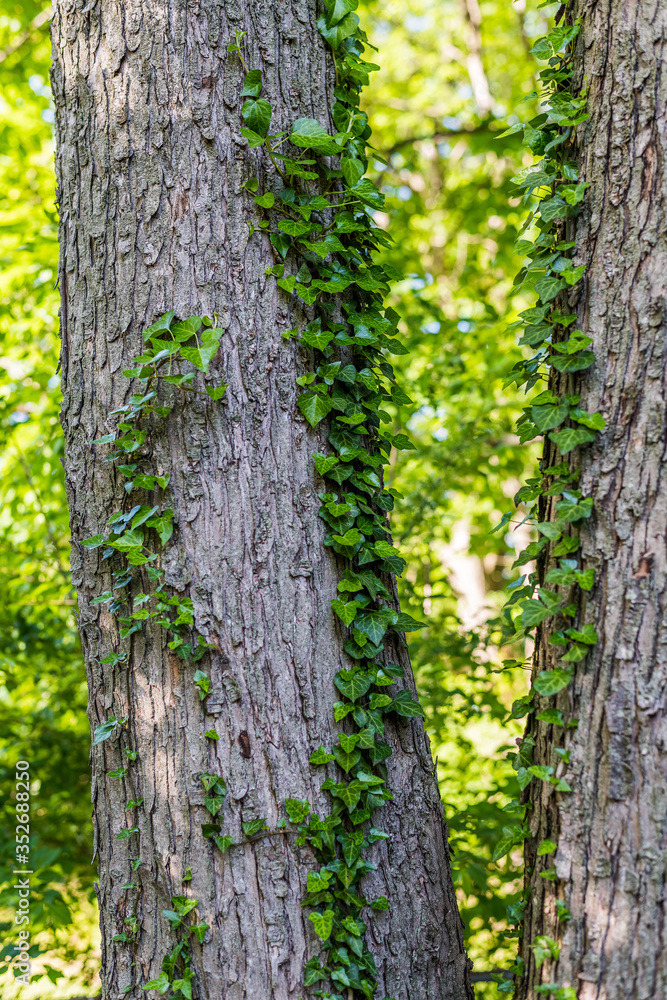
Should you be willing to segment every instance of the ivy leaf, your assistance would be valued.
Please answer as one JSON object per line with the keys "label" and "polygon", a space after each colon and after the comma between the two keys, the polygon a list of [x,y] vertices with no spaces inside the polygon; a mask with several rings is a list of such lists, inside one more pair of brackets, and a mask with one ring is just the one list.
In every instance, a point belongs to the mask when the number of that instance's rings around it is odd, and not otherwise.
{"label": "ivy leaf", "polygon": [[181,346],[180,353],[185,360],[189,361],[202,372],[207,373],[210,362],[217,352],[220,345],[216,339],[211,342],[200,346]]}
{"label": "ivy leaf", "polygon": [[404,717],[425,717],[425,713],[419,703],[412,698],[412,695],[407,689],[398,693],[391,706],[391,710],[395,711],[400,715]]}
{"label": "ivy leaf", "polygon": [[571,372],[584,370],[588,368],[594,363],[595,356],[591,350],[583,350],[579,352],[580,353],[561,356],[552,356],[549,360],[550,364],[559,371],[564,372]]}
{"label": "ivy leaf", "polygon": [[390,626],[393,631],[402,632],[413,632],[428,627],[428,623],[420,622],[405,613],[401,612],[398,613],[396,621]]}
{"label": "ivy leaf", "polygon": [[522,603],[521,624],[521,628],[526,629],[531,628],[539,624],[555,613],[554,609],[546,606],[539,600],[528,599]]}
{"label": "ivy leaf", "polygon": [[563,455],[567,454],[580,445],[594,441],[597,435],[596,432],[584,427],[575,428],[571,427],[566,427],[559,431],[553,431],[549,434],[549,438],[556,444]]}
{"label": "ivy leaf", "polygon": [[595,645],[598,641],[598,636],[593,626],[589,622],[583,626],[581,630],[569,629],[565,632],[567,636],[574,641],[581,642],[590,645]]}
{"label": "ivy leaf", "polygon": [[333,929],[333,911],[327,910],[322,913],[315,912],[310,914],[309,919],[313,924],[315,932],[321,940],[326,941],[328,940]]}
{"label": "ivy leaf", "polygon": [[379,209],[383,209],[385,199],[372,181],[366,178],[357,183],[349,188],[350,193],[372,208]]}
{"label": "ivy leaf", "polygon": [[345,546],[353,546],[362,541],[364,537],[357,528],[351,528],[346,531],[344,535],[332,534],[332,538],[338,545]]}
{"label": "ivy leaf", "polygon": [[264,145],[265,140],[263,136],[249,128],[240,128],[240,135],[247,139],[250,148],[255,148]]}
{"label": "ivy leaf", "polygon": [[94,733],[93,746],[97,745],[109,739],[121,723],[116,717],[112,717],[105,722],[100,724],[95,728]]}
{"label": "ivy leaf", "polygon": [[353,157],[342,156],[341,161],[341,169],[346,183],[351,186],[357,183],[363,176],[365,169],[363,162]]}
{"label": "ivy leaf", "polygon": [[367,693],[371,686],[372,682],[372,677],[367,674],[359,672],[352,674],[348,671],[341,671],[334,676],[334,682],[339,691],[351,701],[355,701]]}
{"label": "ivy leaf", "polygon": [[557,405],[532,405],[531,410],[532,420],[541,432],[544,432],[560,425],[567,417],[570,409],[568,400],[563,400]]}
{"label": "ivy leaf", "polygon": [[[348,626],[353,622],[360,606],[356,601],[352,601],[345,603],[337,599],[331,600],[331,606],[338,617]],[[342,544],[347,544],[343,542]]]}
{"label": "ivy leaf", "polygon": [[99,547],[104,543],[105,539],[101,534],[97,534],[81,541],[81,543],[84,547],[91,548],[95,548]]}
{"label": "ivy leaf", "polygon": [[262,88],[262,75],[261,70],[253,69],[246,74],[240,96],[256,98],[260,96]]}
{"label": "ivy leaf", "polygon": [[333,405],[330,397],[321,393],[306,392],[299,396],[297,400],[297,405],[311,426],[314,427],[331,411]]}
{"label": "ivy leaf", "polygon": [[[312,809],[310,802],[307,800],[299,800],[292,798],[285,799],[285,806],[290,822],[298,825],[306,820]],[[311,763],[313,762],[311,755]]]}
{"label": "ivy leaf", "polygon": [[317,750],[312,753],[308,762],[316,766],[320,766],[325,764],[334,759],[333,754],[327,752],[321,745]]}
{"label": "ivy leaf", "polygon": [[254,196],[254,200],[258,207],[266,209],[271,209],[275,203],[275,196],[272,192],[268,192],[262,195],[258,195]]}
{"label": "ivy leaf", "polygon": [[271,119],[271,106],[267,100],[261,98],[247,100],[243,105],[241,112],[242,117],[247,123],[250,129],[258,135],[264,137],[267,135]]}
{"label": "ivy leaf", "polygon": [[555,668],[550,671],[541,671],[533,681],[533,686],[540,695],[547,697],[551,696],[557,693],[567,686],[572,681],[572,675],[569,671],[559,668]]}
{"label": "ivy leaf", "polygon": [[606,421],[602,414],[597,412],[592,414],[579,408],[573,408],[570,413],[571,418],[578,423],[582,424],[586,427],[599,431],[603,431],[606,425]]}
{"label": "ivy leaf", "polygon": [[318,19],[317,24],[319,31],[331,47],[335,49],[339,47],[342,41],[356,33],[359,23],[359,19],[357,15],[353,13],[349,13],[336,24],[330,27],[328,26],[326,17],[322,17]]}
{"label": "ivy leaf", "polygon": [[211,386],[207,386],[205,391],[214,402],[224,397],[228,384],[223,384],[216,388]]}
{"label": "ivy leaf", "polygon": [[560,291],[566,287],[566,282],[554,276],[549,275],[545,275],[535,283],[535,288],[540,297],[541,301],[545,303],[552,301],[557,296]]}
{"label": "ivy leaf", "polygon": [[242,822],[242,829],[244,834],[248,837],[254,836],[262,830],[266,825],[266,818],[258,818],[253,820],[245,822]]}
{"label": "ivy leaf", "polygon": [[223,853],[230,847],[234,845],[234,838],[228,835],[223,836],[216,836],[213,838],[216,845]]}
{"label": "ivy leaf", "polygon": [[537,856],[544,856],[552,853],[557,850],[557,845],[553,840],[545,839],[539,844],[537,852]]}
{"label": "ivy leaf", "polygon": [[289,139],[293,144],[303,148],[312,148],[325,155],[334,155],[340,151],[340,147],[334,142],[332,137],[320,123],[313,119],[303,117],[296,120],[293,125]]}
{"label": "ivy leaf", "polygon": [[381,641],[386,632],[388,625],[387,616],[379,612],[372,612],[361,615],[355,619],[355,628],[370,639],[376,645]]}
{"label": "ivy leaf", "polygon": [[361,760],[361,753],[356,749],[348,753],[338,746],[334,746],[333,753],[337,764],[348,774],[352,769]]}

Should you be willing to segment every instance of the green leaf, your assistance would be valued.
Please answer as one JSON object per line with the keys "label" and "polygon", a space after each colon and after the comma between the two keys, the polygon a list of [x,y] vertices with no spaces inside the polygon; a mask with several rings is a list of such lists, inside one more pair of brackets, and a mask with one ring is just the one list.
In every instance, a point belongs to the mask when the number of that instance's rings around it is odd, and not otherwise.
{"label": "green leaf", "polygon": [[580,353],[561,356],[554,355],[549,359],[549,363],[560,372],[572,372],[588,369],[593,363],[596,357],[591,350],[582,350]]}
{"label": "green leaf", "polygon": [[533,681],[533,686],[538,693],[543,696],[548,697],[558,693],[563,689],[568,686],[572,679],[572,675],[569,671],[559,668],[555,668],[550,671],[541,671]]}
{"label": "green leaf", "polygon": [[120,723],[118,719],[113,717],[95,727],[94,733],[93,746],[97,745],[109,739],[114,732],[119,727]]}
{"label": "green leaf", "polygon": [[567,418],[569,411],[569,401],[563,400],[557,405],[532,405],[531,410],[532,420],[541,432],[544,432],[560,425]]}
{"label": "green leaf", "polygon": [[539,844],[537,852],[537,856],[544,856],[552,853],[557,850],[557,845],[553,840],[545,839]]}
{"label": "green leaf", "polygon": [[[337,599],[331,600],[331,606],[338,617],[348,626],[353,622],[360,606],[357,602],[353,601],[345,603]],[[344,542],[340,544],[350,544]]]}
{"label": "green leaf", "polygon": [[250,148],[255,148],[264,145],[265,138],[261,135],[249,128],[240,128],[240,135],[247,139]]}
{"label": "green leaf", "polygon": [[393,701],[391,706],[391,710],[396,712],[403,717],[425,717],[425,713],[419,703],[412,698],[412,694],[406,690],[402,690]]}
{"label": "green leaf", "polygon": [[567,636],[574,641],[581,642],[590,645],[595,645],[598,641],[598,636],[593,626],[589,623],[585,624],[581,630],[568,629],[566,633]]}
{"label": "green leaf", "polygon": [[216,340],[207,344],[203,344],[199,347],[195,346],[181,346],[180,353],[185,360],[189,361],[204,373],[208,372],[210,362],[217,352],[219,348],[219,342]]}
{"label": "green leaf", "polygon": [[101,534],[97,534],[81,541],[81,543],[84,547],[91,548],[95,548],[99,547],[104,543],[105,539]]}
{"label": "green leaf", "polygon": [[247,822],[242,822],[242,830],[247,837],[252,837],[259,833],[262,829],[266,827],[266,818],[258,818]]}
{"label": "green leaf", "polygon": [[358,198],[363,202],[373,208],[381,210],[384,206],[384,195],[380,193],[375,184],[370,180],[365,178],[349,188],[349,193]]}
{"label": "green leaf", "polygon": [[303,148],[312,148],[325,155],[334,155],[340,151],[340,147],[334,142],[331,136],[321,124],[313,119],[304,117],[296,120],[293,125],[289,138],[293,144]]}
{"label": "green leaf", "polygon": [[334,682],[339,691],[346,697],[354,702],[367,693],[372,683],[372,677],[367,674],[358,672],[353,674],[351,671],[341,671],[334,676]]}
{"label": "green leaf", "polygon": [[337,764],[348,774],[352,769],[361,760],[361,754],[358,750],[354,750],[349,753],[337,746],[333,746],[333,753]]}
{"label": "green leaf", "polygon": [[553,431],[549,434],[549,438],[556,444],[563,455],[569,453],[576,447],[583,444],[589,443],[595,439],[597,435],[595,431],[589,429],[584,427],[575,428],[571,427],[566,427],[559,431]]}
{"label": "green leaf", "polygon": [[257,98],[260,96],[262,88],[262,75],[261,70],[253,69],[248,72],[245,77],[243,88],[240,95],[242,97],[248,97]]}
{"label": "green leaf", "polygon": [[593,430],[600,431],[604,430],[606,425],[606,421],[602,414],[597,412],[592,414],[579,408],[573,408],[570,413],[571,418],[577,422]]}
{"label": "green leaf", "polygon": [[341,159],[341,169],[346,183],[351,186],[358,182],[363,177],[365,170],[363,162],[353,157],[343,156]]}
{"label": "green leaf", "polygon": [[350,12],[337,23],[331,26],[327,25],[327,18],[323,17],[319,18],[317,22],[318,29],[330,46],[335,49],[347,38],[355,34],[359,25],[359,19],[357,15]]}
{"label": "green leaf", "polygon": [[222,836],[214,836],[214,842],[221,852],[225,853],[224,852],[235,843],[233,837],[226,835]]}
{"label": "green leaf", "polygon": [[292,798],[285,799],[285,806],[290,822],[297,824],[303,823],[307,818],[313,808],[308,800],[299,800]]}
{"label": "green leaf", "polygon": [[260,208],[270,209],[275,205],[275,196],[272,192],[268,192],[262,195],[257,195],[253,197],[255,202]]}
{"label": "green leaf", "polygon": [[326,941],[328,940],[333,929],[334,917],[332,910],[327,910],[322,913],[315,912],[310,914],[309,919],[313,924],[315,932],[321,940]]}
{"label": "green leaf", "polygon": [[308,762],[316,766],[320,766],[325,764],[334,759],[334,755],[327,752],[321,745],[317,750],[312,753]]}
{"label": "green leaf", "polygon": [[575,644],[561,657],[560,662],[566,662],[573,663],[582,661],[586,656],[590,649],[590,647],[584,644]]}
{"label": "green leaf", "polygon": [[402,632],[413,632],[428,627],[428,623],[420,622],[404,612],[399,613],[395,622],[390,626],[393,631]]}
{"label": "green leaf", "polygon": [[224,397],[228,384],[223,384],[216,388],[211,386],[207,386],[205,391],[214,402]]}
{"label": "green leaf", "polygon": [[247,100],[243,105],[241,112],[243,118],[247,123],[250,129],[258,135],[263,137],[267,135],[271,119],[271,107],[268,101],[262,98]]}
{"label": "green leaf", "polygon": [[555,609],[546,606],[540,601],[530,599],[522,602],[521,625],[523,629],[531,628],[539,624],[555,613]]}
{"label": "green leaf", "polygon": [[567,287],[566,282],[554,276],[549,275],[545,275],[535,283],[535,288],[540,297],[541,301],[545,303],[552,301],[558,294],[561,290]]}
{"label": "green leaf", "polygon": [[333,405],[330,397],[321,393],[306,392],[299,396],[297,400],[297,405],[311,426],[314,427],[331,411]]}

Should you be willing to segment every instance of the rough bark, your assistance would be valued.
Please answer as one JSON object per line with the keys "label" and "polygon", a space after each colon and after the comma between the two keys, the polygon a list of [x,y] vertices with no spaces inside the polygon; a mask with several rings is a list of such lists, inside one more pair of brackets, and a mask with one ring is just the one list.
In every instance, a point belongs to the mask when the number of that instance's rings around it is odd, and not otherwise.
{"label": "rough bark", "polygon": [[[667,652],[664,627],[667,595],[665,533],[667,494],[664,481],[666,368],[665,345],[665,301],[667,266],[666,107],[667,97],[667,6],[659,0],[575,0],[571,16],[583,18],[576,52],[578,85],[588,81],[590,120],[580,128],[573,152],[590,187],[585,208],[576,225],[576,262],[588,265],[584,281],[568,305],[578,313],[578,326],[592,337],[597,363],[576,382],[584,406],[607,417],[606,432],[579,456],[582,490],[594,499],[594,516],[582,531],[583,565],[595,568],[596,585],[581,606],[580,621],[594,624],[600,641],[583,663],[576,665],[574,682],[557,700],[567,719],[578,719],[578,727],[567,732],[537,723],[535,762],[557,766],[574,789],[568,795],[535,780],[531,787],[529,896],[523,954],[528,969],[517,996],[534,1000],[540,982],[575,987],[579,1000],[662,1000],[667,994],[667,946],[665,916],[667,856]],[[529,944],[541,933],[561,941],[560,958],[537,969]],[[536,857],[536,846],[547,837],[557,842],[557,882],[544,881],[539,873],[555,861]],[[539,644],[536,671],[553,665],[556,653],[544,633]],[[564,899],[573,919],[558,924],[555,899]],[[554,750],[567,747],[571,762],[565,767]]]}
{"label": "rough bark", "polygon": [[[127,741],[140,752],[125,781],[105,775],[121,762],[119,744],[103,743],[93,751],[93,793],[103,949],[104,998],[142,997],[140,984],[155,976],[174,939],[161,912],[174,892],[199,898],[198,916],[212,927],[207,942],[195,952],[196,996],[202,1000],[280,1000],[302,996],[302,967],[318,946],[301,903],[312,858],[285,835],[221,853],[201,836],[200,824],[208,821],[199,774],[217,771],[229,784],[223,832],[239,836],[241,822],[263,815],[274,825],[286,796],[309,798],[324,812],[323,772],[308,765],[311,751],[334,740],[332,675],[344,665],[343,636],[329,609],[342,568],[323,546],[312,454],[324,438],[308,429],[296,408],[295,378],[307,363],[279,334],[295,321],[265,268],[275,262],[267,239],[247,233],[254,206],[241,183],[258,172],[270,188],[265,161],[239,137],[241,65],[227,50],[235,29],[247,30],[252,64],[262,68],[278,129],[304,114],[327,123],[333,68],[317,29],[315,0],[198,0],[58,0],[53,23],[54,65],[61,242],[63,424],[73,543],[72,564],[89,683],[91,723],[128,715]],[[125,502],[122,479],[94,439],[110,429],[109,413],[127,400],[132,388],[121,372],[141,345],[141,329],[171,307],[181,316],[218,313],[225,333],[215,375],[231,384],[224,404],[183,400],[165,424],[155,423],[150,438],[154,469],[172,472],[169,501],[179,525],[163,556],[168,586],[194,599],[196,628],[217,647],[208,664],[213,682],[205,716],[189,668],[175,658],[158,628],[133,636],[129,665],[112,667],[99,661],[119,645],[116,620],[89,601],[110,585],[108,566],[79,544]],[[392,839],[373,852],[378,871],[367,879],[368,894],[387,894],[392,910],[369,917],[369,942],[379,968],[381,996],[430,1000],[469,997],[468,973],[448,861],[447,836],[429,746],[421,721],[408,721],[390,729],[392,805],[381,818]],[[122,888],[130,879],[130,856],[142,858],[137,951],[113,941],[135,896]],[[126,800],[142,796],[138,842],[114,839],[123,825]],[[404,642],[395,651],[409,670],[409,662]],[[203,736],[212,727],[220,734],[216,744]],[[182,886],[189,865],[193,880]]]}

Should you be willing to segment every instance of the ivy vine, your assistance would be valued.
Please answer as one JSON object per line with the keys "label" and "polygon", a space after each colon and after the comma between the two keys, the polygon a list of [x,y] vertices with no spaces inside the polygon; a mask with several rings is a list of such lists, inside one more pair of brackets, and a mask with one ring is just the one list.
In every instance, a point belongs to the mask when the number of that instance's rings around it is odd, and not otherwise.
{"label": "ivy vine", "polygon": [[[404,669],[386,660],[386,637],[424,627],[396,609],[389,583],[406,565],[391,541],[387,517],[400,493],[383,485],[382,472],[393,450],[412,447],[407,437],[384,428],[394,420],[384,406],[412,402],[396,381],[388,356],[408,353],[396,338],[398,315],[383,303],[396,272],[375,262],[375,251],[389,244],[389,237],[373,220],[373,210],[383,208],[384,198],[367,177],[370,128],[358,95],[376,66],[363,57],[369,43],[356,14],[357,0],[331,0],[317,25],[333,56],[336,79],[331,131],[314,119],[300,118],[287,130],[271,133],[272,108],[263,91],[262,71],[246,66],[242,32],[228,48],[244,65],[241,135],[270,162],[271,189],[260,193],[257,176],[244,184],[263,216],[248,224],[250,237],[267,233],[276,262],[267,269],[305,321],[282,334],[308,352],[312,370],[296,380],[303,389],[296,404],[312,428],[328,417],[328,453],[314,455],[315,470],[324,482],[319,513],[328,528],[323,541],[346,565],[330,606],[347,630],[343,647],[349,664],[332,678],[334,721],[347,720],[352,732],[341,732],[333,748],[318,747],[309,758],[313,767],[335,766],[321,786],[331,797],[330,813],[320,818],[307,800],[285,798],[286,816],[272,832],[263,817],[243,824],[243,842],[221,832],[227,786],[221,775],[202,773],[205,806],[211,818],[200,831],[222,851],[286,831],[313,850],[319,866],[308,874],[305,904],[322,952],[305,964],[304,984],[325,1000],[375,996],[379,974],[364,938],[370,913],[390,908],[386,897],[368,900],[361,889],[362,878],[375,868],[365,852],[388,835],[372,824],[375,811],[393,798],[387,784],[387,761],[392,751],[385,739],[385,716],[419,717],[424,713],[408,689],[395,690]],[[106,603],[119,622],[121,641],[153,623],[170,633],[169,647],[187,664],[200,662],[211,646],[195,631],[192,600],[169,592],[164,582],[158,547],[169,543],[175,524],[174,509],[164,506],[170,477],[145,468],[151,420],[168,418],[172,408],[159,401],[161,383],[220,401],[227,386],[198,388],[197,369],[206,376],[223,334],[207,316],[180,320],[170,311],[144,331],[144,351],[123,374],[141,385],[128,404],[111,415],[119,418],[116,429],[93,443],[115,446],[109,458],[125,477],[126,504],[108,519],[109,532],[83,540],[84,547],[101,550],[101,563],[112,559],[111,588],[91,603]],[[171,897],[172,909],[161,911],[179,937],[157,977],[142,988],[192,999],[191,936],[205,943],[208,926],[195,920],[197,900],[181,895]],[[129,719],[112,717],[96,727],[94,744],[124,735]],[[140,929],[136,907],[116,941],[132,948]],[[198,666],[191,676],[204,704],[210,685],[210,676]],[[128,653],[112,651],[102,662],[114,665],[127,662]],[[138,825],[127,825],[117,837],[128,840],[138,834]],[[121,766],[109,775],[129,781],[129,767]],[[143,798],[131,798],[128,812],[140,808]],[[126,757],[134,761],[138,753],[127,747]],[[135,856],[132,871],[143,863]],[[125,889],[140,892],[132,881]]]}
{"label": "ivy vine", "polygon": [[[541,113],[527,123],[515,124],[502,135],[522,132],[527,148],[539,159],[512,178],[524,204],[533,203],[514,249],[528,260],[515,279],[515,285],[533,284],[538,296],[535,305],[523,311],[515,326],[523,330],[519,344],[533,350],[508,373],[505,384],[524,388],[544,387],[525,408],[516,426],[522,443],[542,436],[545,450],[538,474],[519,490],[514,499],[538,535],[515,560],[515,568],[536,562],[536,570],[520,576],[511,586],[512,593],[500,616],[500,645],[520,645],[527,638],[538,638],[541,625],[550,620],[549,643],[564,650],[556,665],[535,675],[530,693],[514,702],[510,718],[518,719],[535,713],[535,723],[553,727],[552,743],[564,742],[559,735],[578,724],[563,708],[549,707],[546,701],[564,691],[574,679],[573,665],[583,661],[599,637],[590,623],[576,624],[583,613],[581,595],[595,586],[594,569],[584,567],[579,553],[579,527],[593,514],[593,501],[578,486],[579,474],[573,459],[576,449],[593,442],[606,425],[602,415],[582,409],[574,380],[595,363],[589,335],[573,326],[577,317],[567,311],[568,292],[582,280],[585,268],[572,262],[574,223],[589,185],[579,177],[578,164],[569,157],[572,131],[587,119],[585,91],[573,92],[573,45],[579,31],[579,22],[557,26],[531,48],[534,56],[548,65],[538,73],[542,89],[528,96],[541,98]],[[528,785],[534,780],[547,782],[563,795],[572,791],[565,774],[570,752],[563,746],[553,747],[560,760],[559,768],[532,762],[536,743],[530,723],[517,753],[507,754],[516,773],[520,794],[510,807],[522,821],[505,827],[492,859],[498,861],[530,836],[526,817]],[[536,968],[559,958],[559,941],[541,934],[530,943]],[[548,982],[535,990],[556,1000],[576,1000],[576,988]],[[518,936],[528,897],[508,909],[510,936]],[[540,865],[549,864],[557,849],[557,842],[546,838],[536,847]],[[555,901],[560,925],[572,918],[564,900]],[[496,976],[499,993],[513,993],[513,981]],[[511,969],[517,978],[524,976],[524,960],[520,955]],[[556,868],[552,865],[539,872],[541,878],[557,881]],[[509,510],[495,530],[507,524],[515,515]],[[507,667],[517,666],[515,659],[503,663]]]}

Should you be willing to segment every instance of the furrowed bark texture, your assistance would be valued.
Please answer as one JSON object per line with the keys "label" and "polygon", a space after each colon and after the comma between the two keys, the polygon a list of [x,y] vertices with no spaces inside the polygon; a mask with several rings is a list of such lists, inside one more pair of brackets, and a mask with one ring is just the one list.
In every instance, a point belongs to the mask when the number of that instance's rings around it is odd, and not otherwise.
{"label": "furrowed bark texture", "polygon": [[[536,985],[549,982],[575,987],[579,1000],[662,1000],[667,994],[667,930],[665,920],[667,849],[667,656],[665,625],[667,595],[665,535],[667,500],[664,477],[666,372],[667,190],[665,173],[667,150],[667,6],[659,0],[577,0],[572,14],[583,19],[576,51],[578,84],[588,81],[590,120],[579,129],[574,154],[589,185],[586,206],[576,225],[576,262],[588,265],[585,277],[568,306],[578,314],[578,326],[593,337],[596,364],[569,388],[582,394],[582,406],[604,414],[608,425],[597,443],[579,451],[583,494],[594,498],[594,515],[581,532],[584,565],[596,569],[596,584],[581,606],[580,621],[594,624],[600,642],[574,670],[574,683],[556,700],[567,720],[578,719],[578,728],[567,731],[537,723],[535,762],[556,766],[572,787],[572,793],[557,793],[547,783],[532,781],[528,863],[532,868],[523,953],[528,969],[517,996],[536,999]],[[540,933],[561,941],[560,958],[536,968],[530,945]],[[554,665],[559,649],[548,645],[548,630],[539,643],[536,670]],[[558,842],[556,856],[536,857],[537,844],[545,837]],[[557,923],[556,898],[566,902],[573,919]],[[558,882],[545,881],[539,874],[555,863]],[[564,767],[554,749],[567,746],[571,763]],[[554,699],[538,699],[541,707],[554,706]]]}
{"label": "furrowed bark texture", "polygon": [[[93,749],[93,785],[103,946],[104,998],[143,997],[140,985],[159,973],[161,960],[176,941],[160,911],[180,892],[199,900],[198,918],[211,924],[207,942],[194,952],[195,994],[201,1000],[281,1000],[303,995],[303,963],[319,949],[301,902],[312,857],[285,835],[222,853],[202,837],[200,826],[207,821],[200,773],[222,774],[231,790],[223,812],[224,832],[240,837],[241,822],[262,816],[275,825],[285,797],[310,798],[323,816],[327,810],[322,771],[308,765],[310,752],[333,741],[333,674],[344,665],[342,633],[328,605],[343,568],[324,548],[312,454],[325,440],[308,429],[296,408],[295,376],[310,366],[279,334],[296,320],[265,268],[275,262],[267,239],[247,232],[256,208],[241,184],[252,175],[271,187],[262,156],[238,136],[242,67],[227,49],[236,29],[247,30],[252,66],[262,67],[276,131],[303,114],[327,123],[334,67],[317,30],[314,0],[126,0],[57,0],[53,28],[61,245],[63,420],[73,541],[72,560],[89,681],[91,723],[129,715],[128,734]],[[192,680],[193,667],[176,660],[158,628],[132,636],[129,668],[99,662],[119,645],[116,619],[90,601],[110,586],[109,564],[81,546],[81,539],[103,530],[109,514],[127,504],[121,475],[105,460],[109,448],[91,443],[114,426],[109,412],[127,401],[132,390],[122,371],[141,347],[141,329],[172,307],[181,316],[218,313],[225,332],[214,378],[231,384],[224,404],[166,395],[178,407],[165,422],[155,421],[149,437],[153,470],[172,475],[166,503],[177,511],[178,529],[163,553],[168,586],[194,600],[196,628],[217,647],[208,664],[213,681],[204,712]],[[367,879],[367,895],[387,894],[392,910],[369,916],[369,941],[380,970],[380,994],[401,998],[467,998],[470,989],[448,860],[446,829],[423,723],[410,721],[391,729],[393,805],[383,811],[382,824],[392,838],[373,855],[379,870]],[[134,893],[122,888],[130,879],[130,858],[142,859],[138,912],[141,928],[136,949],[111,940],[134,905]],[[107,777],[128,744],[140,751],[125,780]],[[140,797],[145,804],[125,818],[126,800]],[[115,840],[123,826],[140,827],[131,840]],[[405,644],[393,651],[410,670]],[[215,727],[217,744],[203,737]],[[189,865],[193,881],[181,884]]]}

